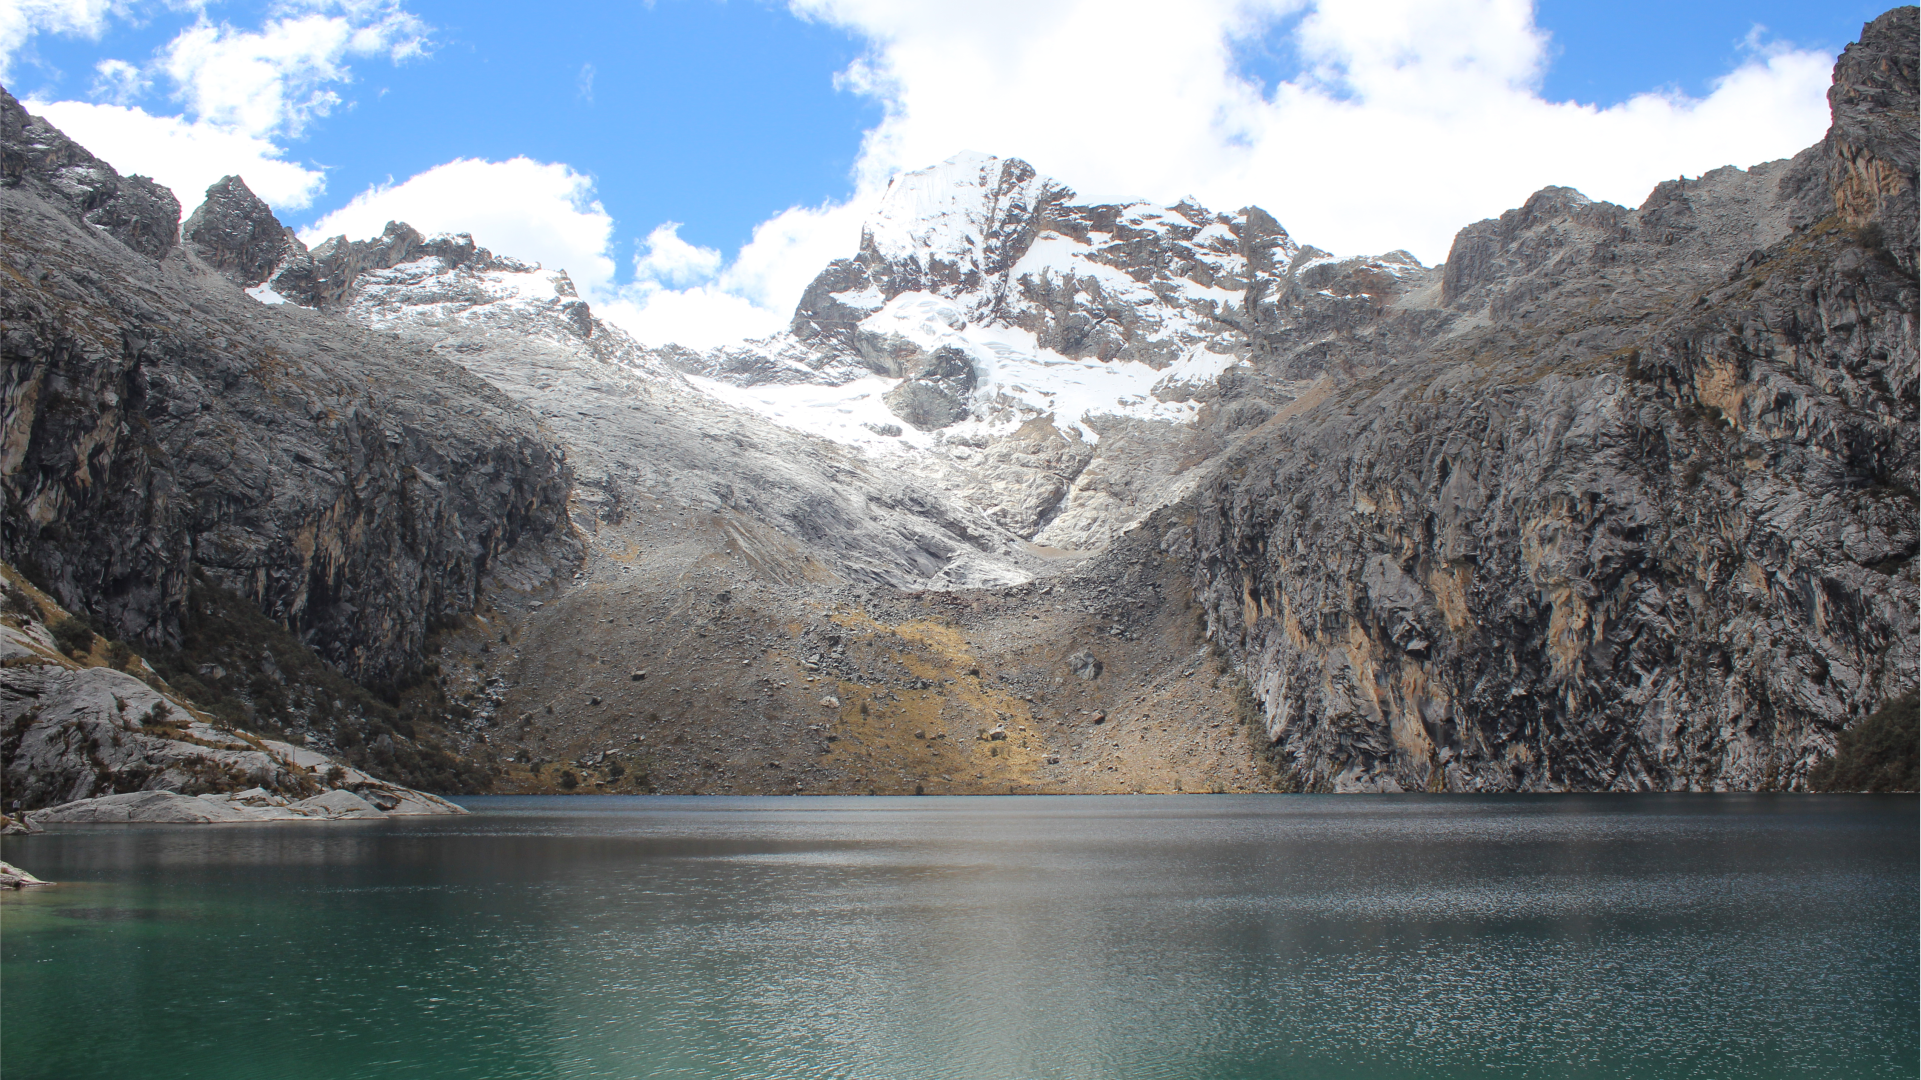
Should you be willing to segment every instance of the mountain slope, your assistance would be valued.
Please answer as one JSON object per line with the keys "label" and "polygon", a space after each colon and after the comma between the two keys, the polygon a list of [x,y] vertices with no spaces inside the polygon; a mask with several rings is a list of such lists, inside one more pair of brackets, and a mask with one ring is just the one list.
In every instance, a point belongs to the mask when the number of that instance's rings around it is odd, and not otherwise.
{"label": "mountain slope", "polygon": [[[55,172],[10,180],[8,262],[19,270],[0,299],[59,331],[19,340],[7,429],[34,469],[8,473],[7,547],[125,633],[166,640],[186,570],[249,599],[358,678],[412,672],[398,700],[500,789],[670,791],[1535,790],[1801,787],[1845,726],[1916,687],[1915,8],[1876,19],[1837,64],[1830,135],[1796,158],[1661,184],[1635,209],[1548,187],[1508,214],[1464,228],[1440,268],[1403,254],[1341,259],[1298,243],[1262,209],[1086,205],[1021,161],[971,154],[897,178],[854,253],[822,270],[783,335],[724,349],[645,348],[596,316],[565,275],[392,223],[380,238],[303,246],[233,177],[213,187],[174,248],[152,248],[151,195],[21,118],[12,137]],[[211,404],[168,388],[113,438],[32,396],[81,384],[95,412],[127,399],[115,331],[158,324],[185,374],[227,372]],[[133,547],[90,484],[134,474],[117,442],[158,431],[143,480],[151,541]],[[397,416],[399,444],[307,431],[308,401],[365,387],[365,431]],[[430,586],[366,595],[367,562],[397,538]],[[380,484],[389,460],[413,467],[435,517],[411,515]],[[231,467],[182,468],[212,437],[185,421],[211,409]],[[362,458],[378,465],[350,498],[301,470],[355,477]],[[314,517],[325,497],[393,511]],[[121,268],[132,289],[86,275],[89,258]],[[94,194],[74,197],[59,168],[82,169]]]}
{"label": "mountain slope", "polygon": [[1296,336],[1335,333],[1356,315],[1434,277],[1403,251],[1374,259],[1339,259],[1297,246],[1275,219],[1257,207],[1220,215],[1190,202],[1170,207],[1073,204],[1071,191],[1018,160],[966,153],[936,167],[897,176],[863,232],[861,251],[824,269],[801,298],[789,334],[701,354],[665,348],[660,359],[701,378],[716,395],[785,424],[832,437],[886,457],[947,489],[1017,534],[1049,547],[1093,551],[1197,480],[1199,468],[1232,439],[1308,389],[1321,369],[1302,362],[1288,379],[1248,379],[1285,308]]}

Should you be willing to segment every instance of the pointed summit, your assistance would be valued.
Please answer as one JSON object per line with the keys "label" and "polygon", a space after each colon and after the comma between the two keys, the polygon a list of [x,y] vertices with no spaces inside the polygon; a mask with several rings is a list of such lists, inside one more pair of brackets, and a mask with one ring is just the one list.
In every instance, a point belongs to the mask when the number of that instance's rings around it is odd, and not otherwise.
{"label": "pointed summit", "polygon": [[307,252],[292,230],[281,224],[266,203],[253,193],[239,175],[228,175],[207,188],[204,201],[187,220],[182,230],[182,237],[191,253],[243,288],[252,288],[266,282],[287,258]]}

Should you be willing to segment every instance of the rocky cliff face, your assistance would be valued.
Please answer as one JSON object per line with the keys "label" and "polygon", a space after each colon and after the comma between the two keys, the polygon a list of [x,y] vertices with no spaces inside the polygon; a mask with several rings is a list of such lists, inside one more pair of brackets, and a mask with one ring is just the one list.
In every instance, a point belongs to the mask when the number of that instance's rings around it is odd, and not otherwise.
{"label": "rocky cliff face", "polygon": [[1485,790],[1777,788],[1799,784],[1842,726],[1915,685],[1917,371],[1913,220],[1916,13],[1909,7],[1877,19],[1838,64],[1829,139],[1793,161],[1662,184],[1638,210],[1594,203],[1566,189],[1545,189],[1521,209],[1461,231],[1434,295],[1391,304],[1369,333],[1406,340],[1409,321],[1432,336],[1410,354],[1346,353],[1359,372],[1311,409],[1268,424],[1191,500],[1192,532],[1166,518],[1168,545],[1193,559],[1214,635],[1237,655],[1262,699],[1278,756],[1300,786],[1339,789]]}
{"label": "rocky cliff face", "polygon": [[561,452],[535,419],[495,389],[428,351],[341,319],[287,305],[266,308],[231,284],[257,281],[269,259],[296,246],[237,180],[222,181],[191,220],[185,249],[174,244],[179,212],[170,199],[155,213],[142,181],[125,179],[1,95],[7,174],[0,201],[6,219],[0,311],[5,327],[0,487],[6,500],[0,555],[23,566],[68,605],[92,613],[117,637],[177,645],[190,586],[199,578],[249,598],[356,679],[389,680],[417,661],[430,619],[472,608],[491,569],[527,546],[564,539],[569,476]]}
{"label": "rocky cliff face", "polygon": [[246,733],[197,709],[143,659],[121,645],[105,647],[98,638],[84,644],[70,634],[74,618],[0,564],[0,776],[7,792],[4,809],[11,817],[70,803],[52,818],[69,821],[160,820],[193,821],[287,820],[462,812],[442,799],[379,779],[306,746]]}

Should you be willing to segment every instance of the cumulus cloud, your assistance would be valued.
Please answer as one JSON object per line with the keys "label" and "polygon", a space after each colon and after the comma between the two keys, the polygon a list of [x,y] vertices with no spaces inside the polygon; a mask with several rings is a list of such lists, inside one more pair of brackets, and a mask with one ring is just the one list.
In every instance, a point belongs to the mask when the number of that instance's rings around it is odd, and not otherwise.
{"label": "cumulus cloud", "polygon": [[723,287],[775,313],[784,326],[807,285],[831,259],[852,256],[859,250],[862,222],[877,203],[880,191],[867,186],[844,203],[792,208],[756,226],[751,240],[716,279]]}
{"label": "cumulus cloud", "polygon": [[310,246],[337,234],[360,240],[379,235],[388,221],[404,221],[424,233],[469,232],[481,244],[501,254],[538,262],[549,270],[565,269],[584,293],[610,294],[616,267],[610,253],[614,223],[594,194],[593,179],[566,166],[518,157],[502,162],[463,158],[435,167],[401,182],[372,187],[299,233]]}
{"label": "cumulus cloud", "polygon": [[[324,172],[287,160],[285,142],[343,102],[338,88],[352,81],[351,60],[380,57],[398,64],[427,50],[427,26],[393,0],[281,0],[258,31],[209,22],[203,12],[143,65],[112,57],[96,63],[91,102],[33,100],[29,105],[121,171],[146,173],[173,189],[185,208],[197,205],[206,186],[223,175],[240,174],[263,199],[282,211],[304,209],[324,190]],[[0,0],[0,71],[35,32],[55,32],[99,38],[112,20],[136,17],[138,5],[117,0]],[[181,115],[157,115],[133,104],[163,78],[185,110]],[[197,0],[159,0],[171,6],[198,10]]]}
{"label": "cumulus cloud", "polygon": [[[795,11],[853,30],[873,43],[870,54],[846,76],[847,85],[881,99],[887,116],[867,140],[860,168],[868,184],[897,169],[922,167],[966,148],[1023,157],[1091,199],[1175,201],[1188,193],[1219,209],[1262,204],[1304,241],[1349,253],[1407,247],[1427,261],[1439,260],[1460,226],[1518,204],[1541,186],[1566,183],[1594,197],[1635,204],[1661,179],[1789,155],[1819,138],[1827,122],[1824,96],[1832,55],[1785,48],[1754,56],[1699,100],[1657,91],[1608,108],[1547,101],[1538,92],[1552,45],[1525,0],[1375,0],[1369,3],[1295,3],[1284,0],[1189,0],[1177,14],[1147,0],[984,0],[964,7],[881,0],[794,0]],[[1234,45],[1289,34],[1281,48],[1299,58],[1300,74],[1267,92],[1236,65]]]}
{"label": "cumulus cloud", "polygon": [[[871,96],[885,107],[884,120],[865,136],[853,197],[843,205],[789,210],[761,226],[753,241],[711,279],[678,291],[654,281],[627,293],[629,328],[646,340],[710,341],[716,332],[698,321],[709,314],[733,327],[781,325],[813,274],[831,258],[854,253],[860,219],[894,172],[928,166],[967,149],[1025,158],[1090,201],[1175,201],[1190,195],[1219,210],[1259,204],[1277,216],[1299,240],[1346,254],[1408,249],[1428,263],[1443,260],[1458,228],[1516,205],[1550,183],[1573,186],[1596,198],[1637,205],[1660,179],[1788,156],[1817,140],[1825,129],[1831,54],[1750,40],[1748,59],[1698,99],[1660,88],[1607,108],[1546,100],[1539,91],[1554,47],[1525,0],[1189,0],[1176,11],[1150,0],[979,0],[967,5],[931,5],[902,0],[790,0],[795,14],[845,28],[869,42],[868,53],[839,76],[842,89]],[[1237,63],[1251,45],[1297,60],[1297,74],[1266,88]],[[748,319],[733,301],[746,301],[759,317]]]}
{"label": "cumulus cloud", "polygon": [[792,208],[757,226],[751,240],[723,267],[719,251],[691,246],[677,236],[677,223],[662,224],[648,237],[646,253],[635,259],[635,281],[595,305],[598,313],[648,345],[673,343],[702,348],[768,335],[787,328],[795,303],[813,277],[832,259],[853,254],[858,248],[861,222],[875,199],[870,191],[841,204]]}
{"label": "cumulus cloud", "polygon": [[270,19],[258,32],[200,20],[165,45],[157,64],[177,85],[177,96],[197,118],[253,135],[297,135],[312,119],[328,114],[342,100],[332,86],[351,80],[349,59],[384,56],[396,63],[424,52],[426,28],[418,18],[395,5],[348,4],[344,12],[328,14],[320,10]]}
{"label": "cumulus cloud", "polygon": [[595,314],[628,332],[637,340],[648,345],[678,344],[692,348],[707,348],[769,335],[786,328],[789,317],[711,283],[673,290],[646,282],[620,290],[610,298],[597,298],[593,305]]}
{"label": "cumulus cloud", "polygon": [[644,241],[646,250],[635,258],[635,274],[637,279],[669,286],[684,286],[709,281],[721,267],[722,255],[718,250],[696,246],[680,238],[677,232],[682,223],[666,222],[655,228]]}
{"label": "cumulus cloud", "polygon": [[144,174],[172,189],[187,214],[202,201],[205,189],[224,175],[239,174],[262,199],[277,207],[297,209],[309,206],[324,186],[321,172],[284,159],[274,142],[203,121],[190,121],[178,116],[154,116],[137,107],[69,101],[52,102],[26,101],[28,111],[41,115],[124,174]]}
{"label": "cumulus cloud", "polygon": [[106,59],[96,64],[92,94],[95,99],[122,105],[128,105],[151,87],[151,80],[139,67],[118,59]]}
{"label": "cumulus cloud", "polygon": [[98,40],[104,33],[112,19],[126,16],[131,5],[121,0],[6,0],[0,3],[0,80],[11,79],[13,61],[37,33],[52,33]]}

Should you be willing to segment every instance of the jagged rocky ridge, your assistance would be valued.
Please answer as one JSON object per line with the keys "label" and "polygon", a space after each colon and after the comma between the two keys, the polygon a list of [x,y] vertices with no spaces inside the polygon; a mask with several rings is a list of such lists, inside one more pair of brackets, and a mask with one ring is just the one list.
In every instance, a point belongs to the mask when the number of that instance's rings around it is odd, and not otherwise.
{"label": "jagged rocky ridge", "polygon": [[[1296,244],[1272,216],[1255,206],[1224,215],[1187,201],[1174,206],[1075,204],[1072,191],[1018,160],[964,153],[941,165],[896,177],[864,230],[858,255],[831,263],[806,290],[786,335],[702,353],[660,349],[660,360],[713,382],[724,397],[776,420],[828,434],[898,460],[1036,544],[1095,550],[1191,485],[1222,447],[1304,391],[1321,371],[1317,356],[1299,355],[1286,370],[1264,362],[1280,318],[1296,338],[1339,333],[1425,269],[1407,252],[1345,260]],[[791,387],[810,384],[843,388],[832,409],[794,410]]]}
{"label": "jagged rocky ridge", "polygon": [[[181,244],[178,203],[111,169],[0,92],[0,156],[8,166],[0,192],[0,390],[6,405],[0,420],[0,553],[102,633],[168,657],[171,674],[216,689],[206,704],[275,737],[301,738],[388,777],[447,788],[472,775],[392,707],[399,687],[421,679],[426,640],[436,625],[471,610],[496,576],[546,578],[577,563],[580,545],[564,517],[572,482],[562,452],[536,419],[484,382],[424,349],[338,318],[289,306],[265,311],[199,257],[226,241],[229,272],[274,253],[287,235],[269,213],[252,234],[220,220],[218,192]],[[335,685],[341,677],[312,664],[304,677],[284,664],[316,654],[388,701]],[[228,598],[257,609],[292,637],[253,635]],[[194,639],[223,641],[219,655],[188,656]]]}

